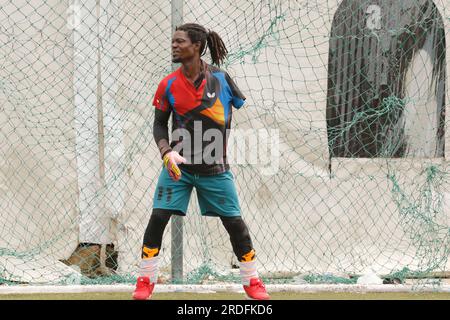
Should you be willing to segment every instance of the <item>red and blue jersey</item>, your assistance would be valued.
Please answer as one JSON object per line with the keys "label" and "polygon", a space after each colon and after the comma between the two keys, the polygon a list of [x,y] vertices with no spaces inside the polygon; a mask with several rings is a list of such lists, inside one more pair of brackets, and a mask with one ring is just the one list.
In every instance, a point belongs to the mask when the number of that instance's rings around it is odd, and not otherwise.
{"label": "red and blue jersey", "polygon": [[[180,68],[167,76],[160,82],[153,100],[153,105],[159,110],[172,113],[172,138],[171,147],[175,149],[181,149],[180,153],[188,160],[188,164],[179,166],[190,173],[209,175],[222,173],[229,169],[226,157],[226,149],[228,134],[227,130],[230,129],[233,107],[239,109],[244,103],[245,97],[228,74],[219,68],[203,63],[205,69],[195,83],[190,82],[185,76]],[[203,153],[211,142],[203,139],[205,134],[210,128],[222,134],[222,149],[219,157],[215,157],[214,164],[203,160],[199,162],[199,153]],[[192,141],[187,142],[185,134],[180,138],[179,132],[187,133]],[[187,152],[187,145],[190,145],[189,152]],[[198,138],[202,138],[199,145]]]}

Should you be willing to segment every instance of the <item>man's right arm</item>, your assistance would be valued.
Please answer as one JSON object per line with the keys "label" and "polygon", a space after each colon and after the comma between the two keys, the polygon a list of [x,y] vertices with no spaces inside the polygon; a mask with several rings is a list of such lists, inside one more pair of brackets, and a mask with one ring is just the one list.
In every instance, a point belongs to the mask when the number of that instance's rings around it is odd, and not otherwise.
{"label": "man's right arm", "polygon": [[155,115],[153,131],[154,138],[156,142],[163,160],[164,165],[167,169],[170,176],[174,181],[178,181],[181,177],[182,174],[178,164],[182,163],[186,163],[186,159],[179,155],[177,151],[173,151],[170,147],[169,143],[168,128],[168,122],[170,115],[170,111],[163,111],[159,109],[155,109]]}
{"label": "man's right arm", "polygon": [[161,158],[165,158],[163,156],[172,150],[169,143],[168,123],[170,116],[171,111],[163,111],[155,107],[155,113],[153,129],[153,135],[156,143],[160,152]]}

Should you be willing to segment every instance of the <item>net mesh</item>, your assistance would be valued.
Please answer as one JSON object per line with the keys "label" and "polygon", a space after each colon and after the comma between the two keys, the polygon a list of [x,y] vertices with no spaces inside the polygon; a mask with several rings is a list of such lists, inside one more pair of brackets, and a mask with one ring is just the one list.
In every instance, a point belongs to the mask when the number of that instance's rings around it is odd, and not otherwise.
{"label": "net mesh", "polygon": [[[447,123],[447,39],[450,20],[448,0],[389,1],[385,0],[225,1],[217,2],[193,0],[183,2],[183,22],[195,21],[220,34],[230,52],[223,66],[247,97],[245,107],[233,113],[234,143],[229,146],[236,159],[231,163],[244,220],[248,224],[257,255],[259,273],[269,282],[356,283],[358,276],[372,271],[385,279],[442,279],[450,268],[450,201]],[[158,84],[172,69],[170,54],[172,9],[170,1],[107,0],[87,1],[0,1],[0,191],[0,283],[99,283],[134,282],[139,263],[142,240],[151,212],[153,194],[162,165],[152,134],[154,112],[151,103]],[[219,219],[200,216],[198,203],[194,191],[183,227],[183,283],[239,282],[239,268],[228,237]],[[171,227],[169,223],[161,251],[161,281],[171,281]],[[238,156],[257,153],[255,160]],[[82,243],[97,243],[101,246],[78,246]],[[246,142],[253,138],[258,148]]]}

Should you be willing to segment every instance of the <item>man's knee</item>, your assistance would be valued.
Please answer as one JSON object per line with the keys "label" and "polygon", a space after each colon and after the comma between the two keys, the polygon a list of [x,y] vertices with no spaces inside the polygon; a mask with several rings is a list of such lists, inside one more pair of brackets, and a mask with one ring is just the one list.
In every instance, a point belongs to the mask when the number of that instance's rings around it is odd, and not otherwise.
{"label": "man's knee", "polygon": [[221,217],[221,220],[230,237],[230,240],[235,254],[239,261],[249,261],[253,260],[255,256],[255,252],[254,252],[250,234],[247,226],[241,217]]}
{"label": "man's knee", "polygon": [[150,257],[158,255],[161,246],[163,234],[166,227],[171,217],[174,212],[170,210],[162,209],[153,209],[153,211],[147,226],[144,236],[142,252],[142,257]]}

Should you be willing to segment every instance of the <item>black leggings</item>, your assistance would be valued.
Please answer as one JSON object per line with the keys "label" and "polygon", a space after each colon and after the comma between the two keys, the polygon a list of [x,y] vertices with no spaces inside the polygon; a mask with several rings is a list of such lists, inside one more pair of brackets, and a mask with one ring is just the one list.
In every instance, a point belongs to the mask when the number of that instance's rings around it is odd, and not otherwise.
{"label": "black leggings", "polygon": [[[253,249],[251,238],[247,226],[241,217],[220,217],[221,220],[225,228],[229,235],[233,250],[238,260],[242,262],[242,257]],[[143,242],[143,246],[150,248],[157,248],[159,253],[162,242],[163,234],[168,222],[173,214],[179,215],[183,212],[164,209],[153,209],[153,211],[145,232]]]}

